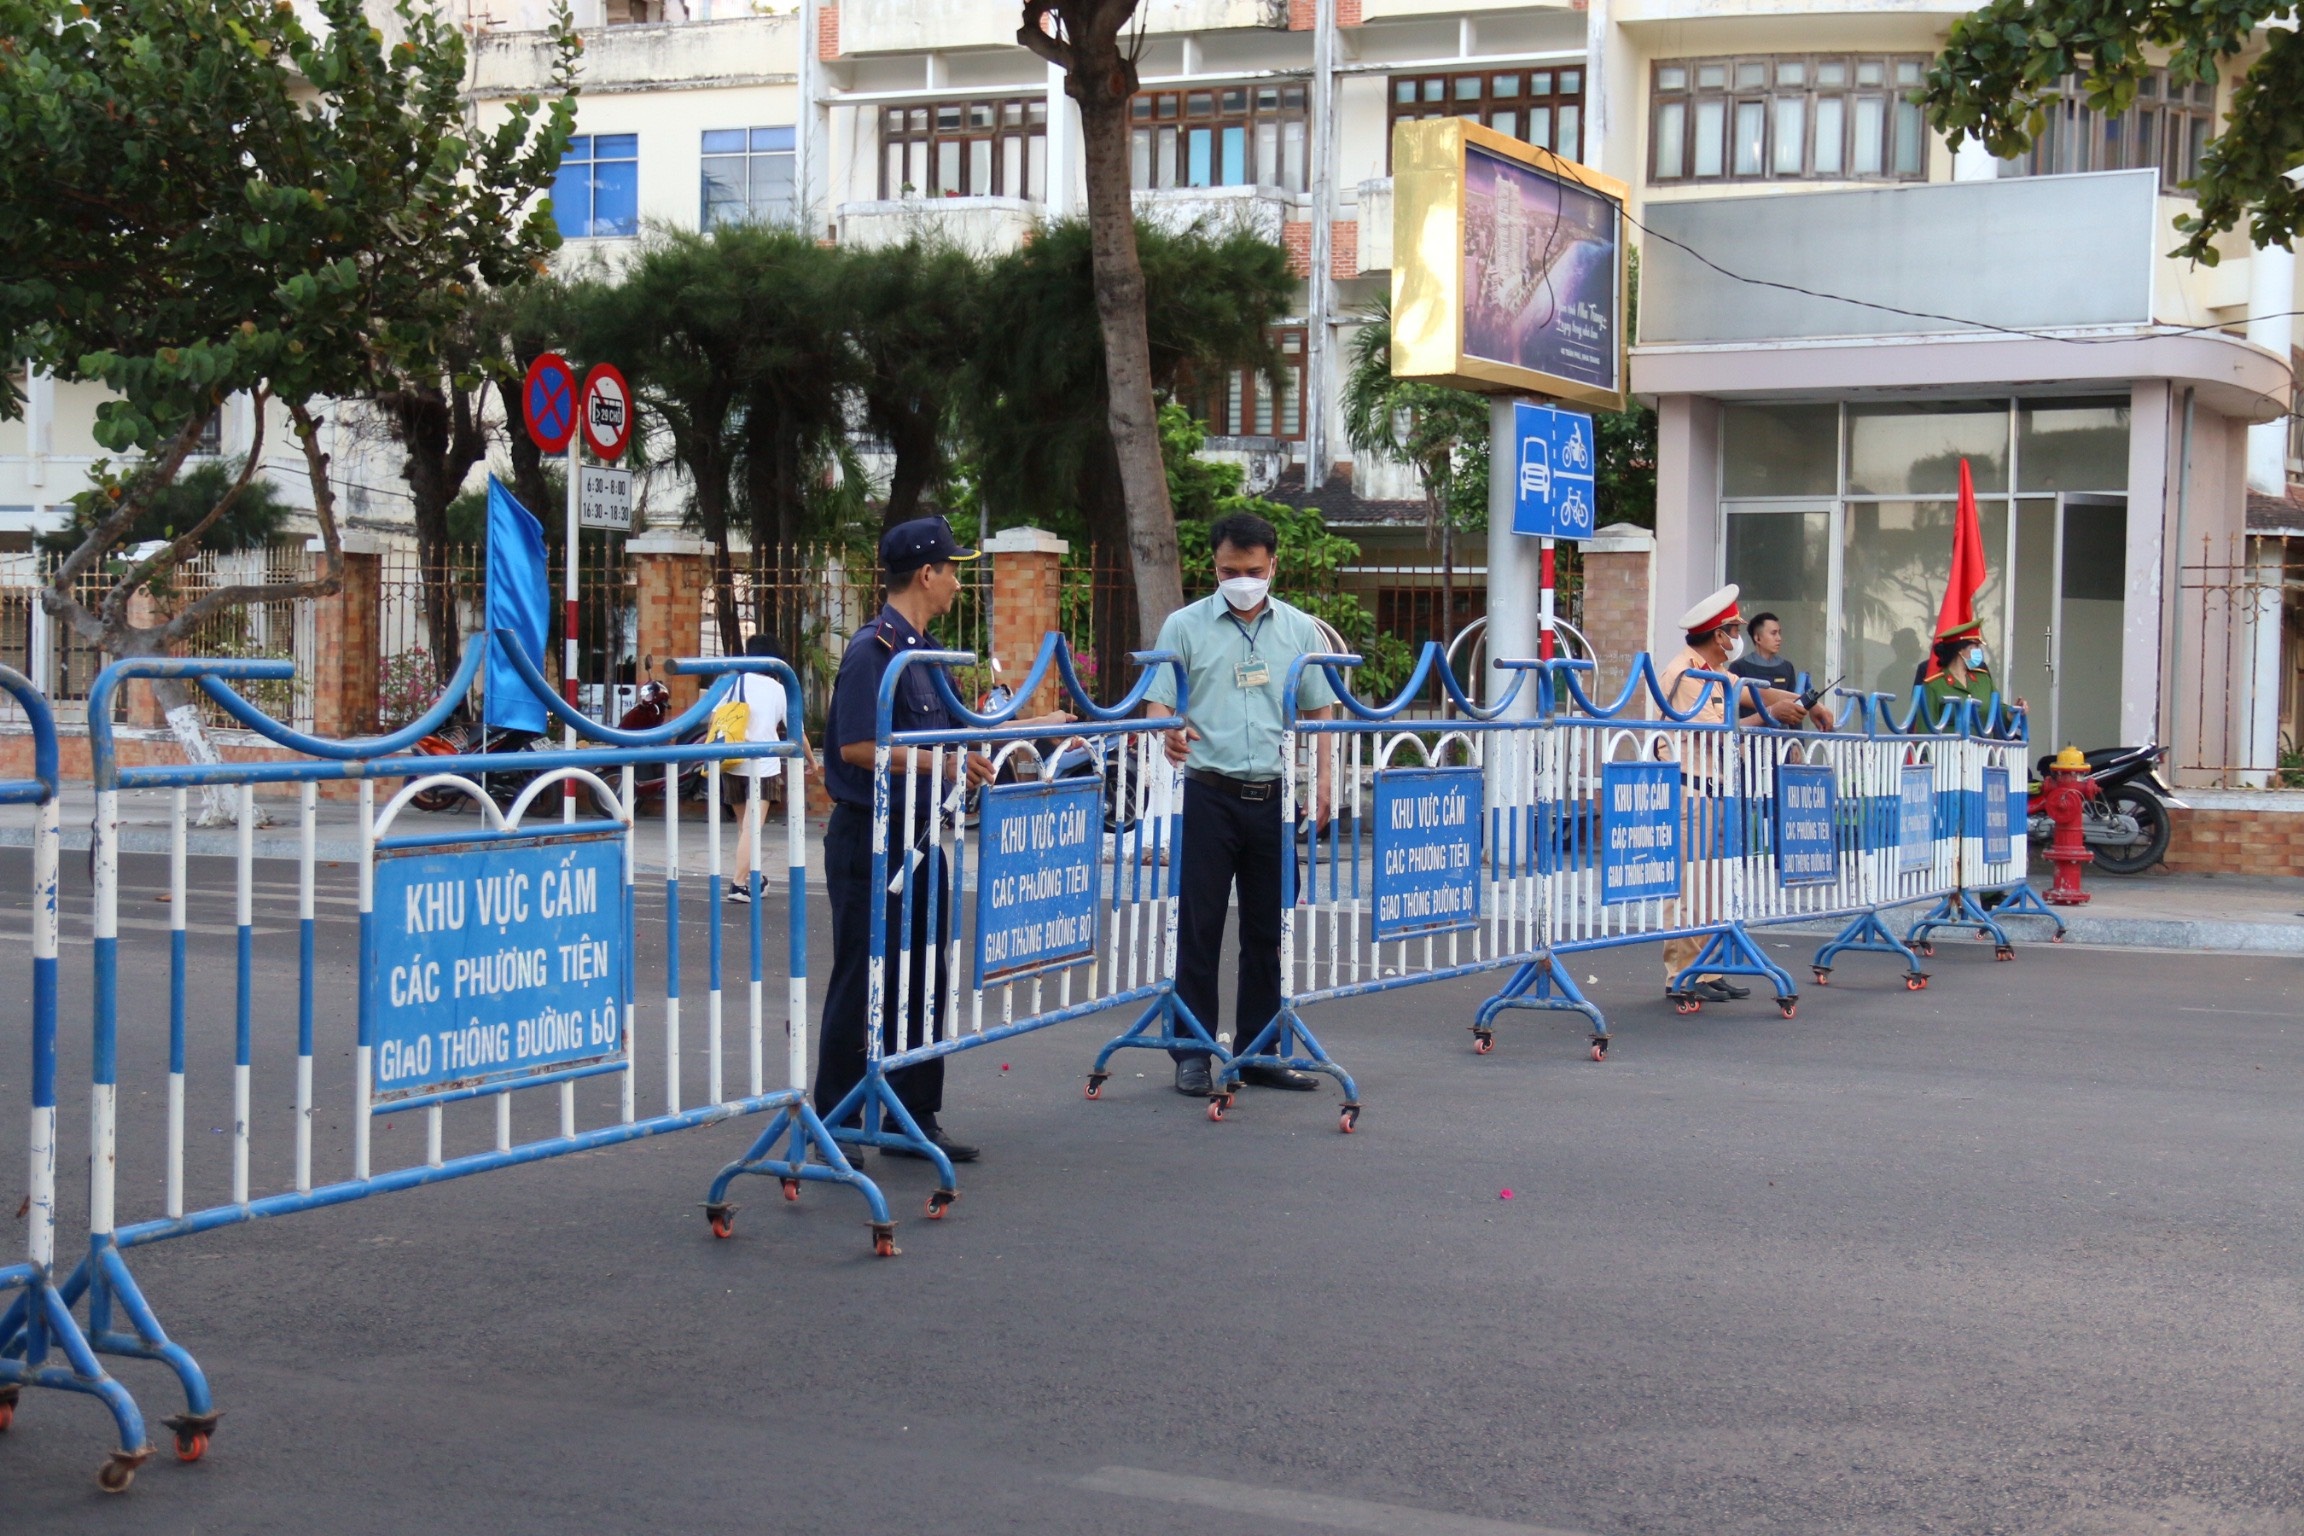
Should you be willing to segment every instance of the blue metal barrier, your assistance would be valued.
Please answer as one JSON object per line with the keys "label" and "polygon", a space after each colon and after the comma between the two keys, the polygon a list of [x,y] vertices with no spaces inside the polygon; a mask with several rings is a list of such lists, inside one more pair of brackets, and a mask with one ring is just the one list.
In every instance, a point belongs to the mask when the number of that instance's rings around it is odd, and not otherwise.
{"label": "blue metal barrier", "polygon": [[60,781],[55,723],[48,702],[21,673],[0,666],[0,684],[22,707],[30,728],[34,754],[34,778],[0,782],[0,805],[35,805],[30,916],[33,980],[30,1003],[31,1083],[27,1257],[24,1263],[0,1269],[0,1295],[14,1293],[0,1319],[0,1431],[12,1421],[24,1386],[81,1392],[99,1399],[113,1415],[118,1444],[98,1474],[107,1489],[124,1489],[151,1450],[142,1414],[126,1387],[108,1375],[72,1312],[74,1294],[55,1280],[57,1105],[57,956],[59,928]]}
{"label": "blue metal barrier", "polygon": [[[205,1375],[189,1352],[169,1339],[126,1261],[137,1246],[771,1111],[800,1126],[818,1155],[792,1177],[852,1186],[871,1207],[876,1233],[893,1229],[880,1190],[847,1162],[806,1103],[805,873],[799,680],[772,657],[676,661],[672,669],[713,679],[694,707],[658,728],[629,732],[594,723],[561,701],[513,636],[497,635],[530,695],[592,748],[431,755],[412,751],[468,693],[487,646],[475,643],[441,701],[403,729],[354,742],[318,739],[278,724],[232,690],[231,683],[292,676],[288,662],[137,659],[106,667],[88,701],[97,812],[94,854],[94,1028],[89,1255],[53,1292],[52,1312],[87,1301],[86,1343],[95,1353],[161,1361],[178,1377],[186,1411],[169,1419],[180,1460],[202,1455],[219,1418]],[[120,1098],[119,793],[136,788],[172,791],[166,1168],[161,1212],[121,1223],[116,1174]],[[189,1035],[185,792],[208,785],[236,788],[238,836],[228,1189],[193,1195],[184,1134]],[[788,928],[787,1082],[767,1087],[760,982],[763,966],[759,859],[748,873],[752,975],[749,1092],[729,1092],[722,1076],[721,764],[771,761],[785,782]],[[301,787],[294,1135],[285,1188],[264,1192],[255,1162],[255,1074],[259,1064],[252,841],[256,784]],[[329,780],[358,784],[359,1009],[352,1053],[349,1176],[315,1183],[312,1138],[317,1020],[316,795]],[[268,762],[131,766],[120,763],[111,721],[113,694],[129,678],[188,679],[237,723],[296,756]],[[707,1102],[685,1106],[680,1007],[680,774],[685,765],[706,775],[711,882]],[[637,1112],[637,768],[662,771],[666,911],[663,1111]],[[686,742],[747,671],[780,680],[788,703],[785,741]],[[420,795],[471,801],[483,819],[479,829],[393,835],[394,825]],[[422,1161],[378,1169],[374,1131],[381,1119],[421,1112],[426,1129]],[[493,1145],[452,1153],[444,1143],[448,1108],[485,1099],[494,1101]],[[527,1089],[558,1091],[557,1133],[514,1139],[513,1096]],[[609,1075],[620,1081],[614,1122],[578,1129],[577,1084]],[[107,1465],[107,1488],[124,1488],[148,1450],[121,1393],[122,1450]],[[502,810],[475,775],[525,775],[526,781]],[[569,786],[588,792],[601,814],[581,821]],[[560,820],[524,825],[531,808],[559,803]],[[757,831],[761,791],[755,778],[744,809]],[[376,781],[406,781],[379,809]],[[729,1235],[727,1208],[707,1213],[717,1236]]]}
{"label": "blue metal barrier", "polygon": [[[883,676],[876,703],[870,889],[887,897],[870,902],[866,1069],[862,1078],[826,1115],[833,1139],[845,1145],[911,1149],[930,1162],[939,1178],[925,1213],[939,1219],[958,1195],[954,1166],[890,1088],[890,1072],[1117,1007],[1146,1004],[1134,1028],[1104,1048],[1090,1076],[1088,1097],[1099,1098],[1109,1056],[1120,1048],[1191,1044],[1222,1052],[1217,1039],[1173,999],[1178,795],[1160,742],[1181,721],[1133,718],[1160,666],[1176,669],[1180,715],[1187,700],[1181,666],[1166,652],[1135,653],[1142,673],[1126,696],[1111,706],[1096,704],[1081,684],[1061,635],[1050,633],[1004,707],[979,713],[954,693],[946,667],[974,664],[971,652],[899,651]],[[913,668],[925,668],[941,704],[961,725],[945,730],[894,730],[894,700]],[[721,1202],[734,1178],[749,1174],[782,1175],[789,1163],[772,1155],[780,1127],[776,1124],[714,1180],[707,1200]],[[1027,702],[1053,677],[1071,723],[1020,725]],[[985,786],[947,763],[954,750],[982,760]],[[888,1044],[890,1018],[904,1020],[897,1045]],[[900,753],[918,772],[896,772]]]}

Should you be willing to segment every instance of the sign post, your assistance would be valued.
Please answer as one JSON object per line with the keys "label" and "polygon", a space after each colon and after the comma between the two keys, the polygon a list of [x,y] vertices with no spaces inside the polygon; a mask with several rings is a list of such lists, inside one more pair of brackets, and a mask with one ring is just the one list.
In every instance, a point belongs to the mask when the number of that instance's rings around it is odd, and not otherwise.
{"label": "sign post", "polygon": [[[576,552],[573,527],[578,457],[577,438],[578,397],[573,369],[558,354],[547,352],[534,359],[527,371],[522,392],[526,430],[541,453],[548,456],[565,451],[568,457],[569,542],[566,557],[568,569],[567,585],[568,679],[565,695],[573,705],[573,650]],[[563,793],[563,820],[574,821],[575,783],[569,780]],[[573,728],[564,731],[564,744],[574,747]]]}

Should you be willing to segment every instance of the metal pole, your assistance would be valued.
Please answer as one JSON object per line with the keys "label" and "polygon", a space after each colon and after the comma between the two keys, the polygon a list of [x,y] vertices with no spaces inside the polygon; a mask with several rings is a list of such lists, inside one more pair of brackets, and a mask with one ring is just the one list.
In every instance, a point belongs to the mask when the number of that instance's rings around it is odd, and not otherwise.
{"label": "metal pole", "polygon": [[1548,660],[1554,655],[1555,639],[1555,623],[1556,546],[1554,537],[1546,536],[1541,539],[1540,559],[1539,616],[1540,630],[1538,655]]}
{"label": "metal pole", "polygon": [[[563,697],[573,711],[578,702],[579,518],[582,431],[580,427],[569,439],[566,477],[565,540]],[[576,780],[563,780],[563,821],[574,822],[576,815]],[[572,751],[577,746],[574,725],[563,725],[563,747]],[[581,398],[576,405],[579,413],[585,408]]]}
{"label": "metal pole", "polygon": [[[1329,453],[1326,430],[1326,408],[1329,395],[1330,316],[1332,291],[1332,233],[1336,210],[1334,163],[1336,0],[1316,0],[1314,24],[1314,109],[1310,143],[1312,223],[1308,275],[1309,325],[1307,329],[1304,397],[1299,403],[1305,448],[1304,483],[1308,491],[1324,486]],[[1445,636],[1453,615],[1440,626]]]}

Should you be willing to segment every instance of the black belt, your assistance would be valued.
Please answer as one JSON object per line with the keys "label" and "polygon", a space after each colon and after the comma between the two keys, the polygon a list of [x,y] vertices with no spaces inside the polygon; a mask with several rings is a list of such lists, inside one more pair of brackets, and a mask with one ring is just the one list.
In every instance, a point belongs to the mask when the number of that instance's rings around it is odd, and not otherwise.
{"label": "black belt", "polygon": [[1231,795],[1245,802],[1260,803],[1273,800],[1280,794],[1281,781],[1277,779],[1263,780],[1244,780],[1207,769],[1186,769],[1186,777],[1190,780]]}

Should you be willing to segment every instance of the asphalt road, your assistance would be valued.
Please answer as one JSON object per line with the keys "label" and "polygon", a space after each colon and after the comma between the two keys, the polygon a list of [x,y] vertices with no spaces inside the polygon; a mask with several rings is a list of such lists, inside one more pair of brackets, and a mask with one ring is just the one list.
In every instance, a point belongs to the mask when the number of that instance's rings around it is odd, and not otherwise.
{"label": "asphalt road", "polygon": [[[814,1188],[798,1207],[750,1180],[733,1241],[709,1238],[696,1202],[753,1127],[723,1126],[137,1250],[133,1263],[172,1333],[204,1361],[227,1417],[203,1463],[152,1462],[121,1499],[94,1489],[110,1423],[90,1400],[31,1392],[0,1446],[0,1529],[31,1531],[1234,1533],[2047,1533],[2051,1536],[2304,1532],[2304,1308],[2300,1308],[2304,961],[2026,948],[2014,965],[1946,944],[1921,995],[1876,957],[1850,956],[1789,1022],[1759,1000],[1682,1019],[1658,999],[1653,949],[1578,961],[1619,1033],[1608,1063],[1590,1064],[1567,1023],[1510,1014],[1493,1056],[1474,1057],[1463,1026],[1484,988],[1455,982],[1322,1008],[1312,1021],[1359,1076],[1368,1111],[1356,1136],[1337,1135],[1332,1097],[1252,1092],[1221,1126],[1167,1090],[1163,1058],[1128,1056],[1102,1103],[1081,1098],[1081,1071],[1116,1019],[1077,1023],[963,1056],[953,1068],[946,1123],[988,1149],[941,1225],[916,1219],[928,1170],[876,1157],[869,1166],[901,1207],[903,1258],[873,1260],[858,1201]],[[165,932],[125,929],[123,1219],[156,1208]],[[289,866],[262,866],[257,1185],[283,1182],[294,944]],[[195,933],[195,1190],[222,1176],[231,938]],[[341,1103],[355,951],[347,906],[322,923],[322,1107]],[[23,1049],[0,1050],[0,1194],[22,1187]],[[85,1085],[86,947],[67,930],[65,1082]],[[159,925],[159,860],[130,861],[128,917]],[[155,1418],[178,1407],[163,1372],[131,1361],[121,1371]],[[642,1108],[661,1102],[660,1045],[644,1003]],[[27,947],[0,938],[0,997],[22,997]],[[342,1115],[316,1123],[323,1179],[341,1167]],[[452,1122],[450,1152],[486,1141],[486,1109]],[[691,1001],[688,1080],[701,1083],[701,1001]],[[77,1138],[66,1155],[68,1222],[81,1220]],[[0,892],[21,889],[21,854],[0,855]],[[194,921],[225,930],[230,906],[203,900]],[[587,1124],[614,1090],[586,1087]]]}

